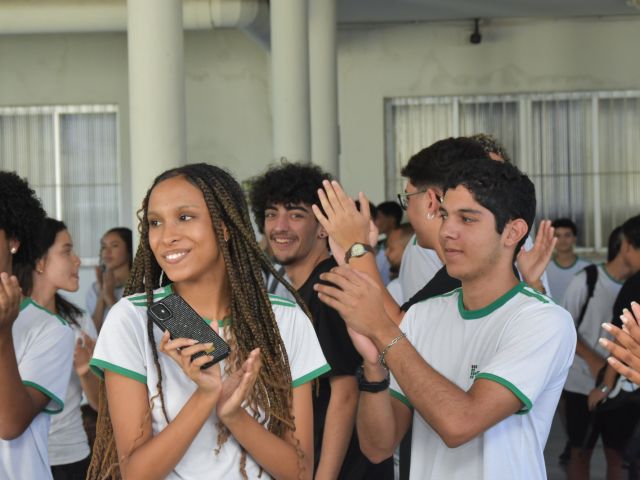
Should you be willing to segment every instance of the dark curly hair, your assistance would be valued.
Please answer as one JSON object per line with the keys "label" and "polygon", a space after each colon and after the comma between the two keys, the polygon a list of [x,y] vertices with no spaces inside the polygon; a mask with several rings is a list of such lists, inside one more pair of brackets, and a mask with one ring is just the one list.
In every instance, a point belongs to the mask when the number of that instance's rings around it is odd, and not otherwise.
{"label": "dark curly hair", "polygon": [[253,214],[260,233],[264,233],[265,211],[268,206],[276,204],[294,204],[303,203],[309,205],[316,204],[321,208],[317,191],[322,185],[322,180],[331,180],[332,176],[316,165],[297,163],[286,163],[279,165],[271,166],[263,175],[257,176],[249,180],[249,198]]}
{"label": "dark curly hair", "polygon": [[40,226],[46,215],[40,201],[37,197],[34,190],[30,188],[27,181],[21,178],[14,172],[0,171],[0,227],[5,233],[7,239],[16,239],[21,243],[18,250],[13,256],[13,263],[32,264],[35,260],[35,255],[33,241]]}
{"label": "dark curly hair", "polygon": [[[459,163],[453,167],[447,180],[444,185],[444,191],[462,186],[469,190],[475,200],[494,215],[497,233],[501,235],[507,222],[520,218],[525,221],[530,232],[535,217],[536,205],[535,187],[528,177],[512,164],[499,162],[487,159],[477,159]],[[517,246],[515,252],[519,252],[526,239],[526,234]]]}

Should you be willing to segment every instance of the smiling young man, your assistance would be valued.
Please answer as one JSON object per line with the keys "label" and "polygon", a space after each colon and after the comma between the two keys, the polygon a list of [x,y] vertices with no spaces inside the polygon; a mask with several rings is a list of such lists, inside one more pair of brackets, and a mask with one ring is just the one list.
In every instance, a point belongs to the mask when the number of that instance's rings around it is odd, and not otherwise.
{"label": "smiling young man", "polygon": [[320,301],[313,287],[319,280],[320,275],[338,265],[329,252],[327,234],[314,215],[310,206],[318,202],[318,189],[322,187],[322,181],[331,177],[316,166],[288,163],[270,168],[266,173],[253,179],[251,185],[250,201],[257,224],[265,236],[275,260],[283,266],[287,277],[310,310],[314,327],[324,354],[331,368],[329,372],[320,377],[318,395],[314,395],[314,441],[315,459],[314,479],[326,479],[393,478],[392,465],[390,461],[381,467],[371,465],[358,448],[357,440],[353,434],[358,392],[355,371],[361,360],[350,339],[343,321],[337,312]]}
{"label": "smiling young man", "polygon": [[369,389],[361,393],[356,424],[363,452],[374,462],[392,453],[412,423],[411,479],[546,479],[543,451],[559,396],[573,358],[576,336],[569,314],[552,301],[516,279],[513,272],[514,255],[522,245],[533,222],[535,211],[535,191],[532,182],[514,166],[485,159],[465,161],[455,166],[445,184],[439,238],[448,273],[462,282],[461,288],[410,307],[399,327],[386,315],[381,304],[379,286],[365,274],[345,265],[320,277],[338,286],[316,285],[320,298],[339,312],[353,332],[352,338],[364,360],[359,381]]}

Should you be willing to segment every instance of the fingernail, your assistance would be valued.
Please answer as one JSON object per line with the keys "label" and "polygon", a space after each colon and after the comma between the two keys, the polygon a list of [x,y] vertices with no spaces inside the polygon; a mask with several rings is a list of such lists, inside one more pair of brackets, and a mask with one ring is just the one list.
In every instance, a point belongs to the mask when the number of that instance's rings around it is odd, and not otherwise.
{"label": "fingernail", "polygon": [[603,329],[609,332],[612,330],[610,325],[607,323],[602,323],[601,326]]}
{"label": "fingernail", "polygon": [[608,357],[607,360],[608,363],[613,366],[619,363],[618,362],[615,358],[612,357]]}
{"label": "fingernail", "polygon": [[638,306],[638,303],[636,301],[632,301],[631,304],[631,305],[635,305]]}
{"label": "fingernail", "polygon": [[604,347],[606,347],[609,343],[609,341],[603,338],[599,338],[598,342]]}
{"label": "fingernail", "polygon": [[198,340],[192,339],[190,339],[189,342],[191,345],[194,345],[198,343]]}
{"label": "fingernail", "polygon": [[628,323],[628,319],[625,317],[627,316],[621,315],[620,318],[622,322],[622,323],[626,325]]}

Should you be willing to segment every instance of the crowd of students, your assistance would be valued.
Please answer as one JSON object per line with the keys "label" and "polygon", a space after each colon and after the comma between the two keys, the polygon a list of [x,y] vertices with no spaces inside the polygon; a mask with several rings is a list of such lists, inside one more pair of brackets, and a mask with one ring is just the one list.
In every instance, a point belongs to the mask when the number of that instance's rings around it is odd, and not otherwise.
{"label": "crowd of students", "polygon": [[[0,436],[0,478],[106,479],[111,478],[237,478],[396,479],[546,479],[543,451],[560,397],[568,438],[568,479],[588,478],[590,453],[599,435],[603,436],[610,480],[620,478],[624,453],[634,437],[640,409],[630,403],[610,409],[619,391],[632,392],[640,378],[640,308],[637,304],[640,263],[640,215],[628,220],[611,234],[608,262],[594,267],[574,253],[578,230],[570,218],[539,222],[534,240],[531,236],[536,208],[534,184],[512,164],[506,150],[489,135],[443,139],[413,155],[402,170],[407,186],[397,199],[373,206],[361,191],[355,201],[344,192],[338,182],[315,165],[282,163],[249,180],[249,198],[231,174],[210,164],[193,164],[169,170],[156,177],[142,202],[139,245],[134,257],[131,230],[113,227],[102,236],[96,280],[87,293],[87,311],[69,302],[59,291],[78,291],[80,261],[65,223],[47,217],[28,182],[11,172],[0,172]],[[213,345],[186,338],[173,338],[152,323],[147,307],[176,293],[229,344],[232,353],[223,361],[205,369]],[[264,241],[258,244],[249,213]]]}

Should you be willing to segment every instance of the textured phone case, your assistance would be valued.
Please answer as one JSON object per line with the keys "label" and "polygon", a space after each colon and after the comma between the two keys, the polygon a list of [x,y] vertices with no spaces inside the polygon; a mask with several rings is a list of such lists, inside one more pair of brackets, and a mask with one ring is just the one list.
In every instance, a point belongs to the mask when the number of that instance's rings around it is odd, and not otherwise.
{"label": "textured phone case", "polygon": [[[151,305],[148,310],[148,314],[154,323],[163,330],[169,330],[171,339],[180,338],[187,338],[196,340],[200,343],[212,343],[213,347],[210,351],[197,353],[192,356],[192,360],[204,355],[212,356],[212,360],[201,367],[203,369],[211,366],[228,356],[230,352],[229,346],[191,307],[183,298],[176,294],[172,294],[167,297]],[[167,318],[161,318],[153,311],[157,309],[156,305],[163,305],[170,313],[170,315],[163,315]]]}

